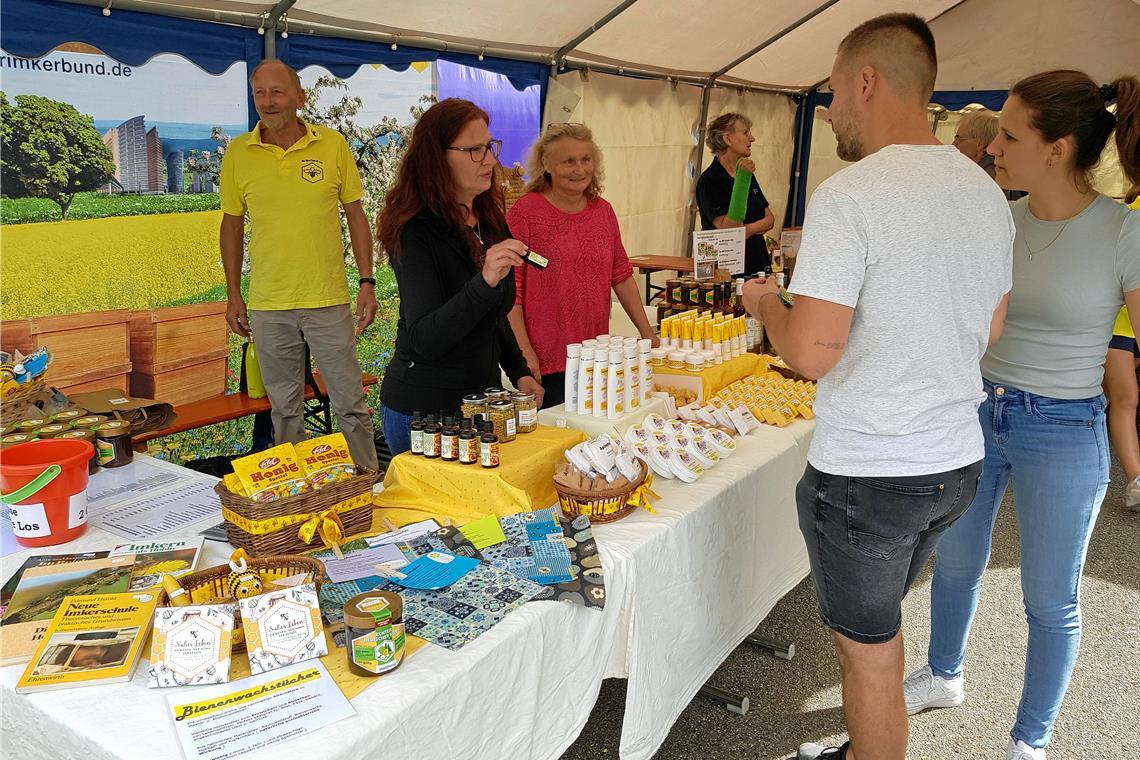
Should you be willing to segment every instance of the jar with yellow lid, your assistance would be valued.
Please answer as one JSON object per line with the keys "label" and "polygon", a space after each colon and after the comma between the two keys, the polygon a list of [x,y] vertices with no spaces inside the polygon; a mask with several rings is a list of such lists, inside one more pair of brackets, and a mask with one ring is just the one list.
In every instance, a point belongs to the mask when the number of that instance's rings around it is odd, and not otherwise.
{"label": "jar with yellow lid", "polygon": [[95,434],[96,440],[95,444],[100,466],[107,468],[112,468],[124,466],[133,460],[133,450],[131,444],[131,423],[124,420],[111,420],[91,428]]}

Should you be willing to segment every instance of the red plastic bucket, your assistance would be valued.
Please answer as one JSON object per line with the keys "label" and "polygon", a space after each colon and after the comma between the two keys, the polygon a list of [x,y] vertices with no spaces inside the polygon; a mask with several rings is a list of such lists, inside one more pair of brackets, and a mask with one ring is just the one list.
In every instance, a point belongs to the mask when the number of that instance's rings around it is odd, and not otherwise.
{"label": "red plastic bucket", "polygon": [[[18,543],[32,548],[67,543],[83,534],[87,526],[87,502],[88,462],[94,453],[92,444],[84,440],[48,439],[32,441],[8,447],[0,451],[0,488],[5,502],[38,479],[41,484],[14,503],[10,503],[13,532]],[[57,468],[59,473],[49,477]]]}

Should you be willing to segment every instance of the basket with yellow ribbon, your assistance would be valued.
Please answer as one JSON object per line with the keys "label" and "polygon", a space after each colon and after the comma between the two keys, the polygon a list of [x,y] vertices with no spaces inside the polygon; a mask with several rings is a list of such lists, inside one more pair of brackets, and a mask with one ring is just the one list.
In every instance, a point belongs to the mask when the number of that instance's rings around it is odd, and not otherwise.
{"label": "basket with yellow ribbon", "polygon": [[337,547],[351,536],[369,531],[372,524],[372,488],[380,474],[353,466],[342,434],[336,433],[296,445],[286,444],[234,461],[235,472],[216,485],[215,490],[220,499],[229,542],[256,557],[296,553],[325,546]]}

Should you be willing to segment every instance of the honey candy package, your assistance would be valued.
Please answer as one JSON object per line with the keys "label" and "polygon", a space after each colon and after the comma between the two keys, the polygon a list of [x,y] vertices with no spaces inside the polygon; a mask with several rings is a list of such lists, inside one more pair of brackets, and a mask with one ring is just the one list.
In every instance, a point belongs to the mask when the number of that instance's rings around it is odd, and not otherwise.
{"label": "honey candy package", "polygon": [[248,498],[256,502],[266,502],[306,492],[311,488],[293,445],[286,443],[252,455],[238,459],[233,462],[234,470]]}
{"label": "honey candy package", "polygon": [[356,473],[356,469],[351,458],[346,440],[341,432],[331,434],[299,443],[294,446],[311,487],[317,489],[351,479]]}

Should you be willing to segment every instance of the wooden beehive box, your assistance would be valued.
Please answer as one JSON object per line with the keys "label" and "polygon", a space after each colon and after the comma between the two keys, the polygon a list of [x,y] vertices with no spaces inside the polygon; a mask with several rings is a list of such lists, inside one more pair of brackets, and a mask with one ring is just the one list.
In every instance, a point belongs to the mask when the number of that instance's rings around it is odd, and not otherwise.
{"label": "wooden beehive box", "polygon": [[5,351],[19,350],[25,354],[46,345],[53,353],[53,360],[47,374],[47,383],[65,393],[82,392],[110,388],[127,389],[132,366],[130,356],[130,312],[126,310],[113,310],[17,320],[7,320],[0,323],[0,343]]}
{"label": "wooden beehive box", "polygon": [[133,366],[130,382],[131,395],[155,399],[176,405],[187,403],[223,394],[225,390],[225,375],[229,352],[225,302],[210,303],[130,312],[130,353]]}

